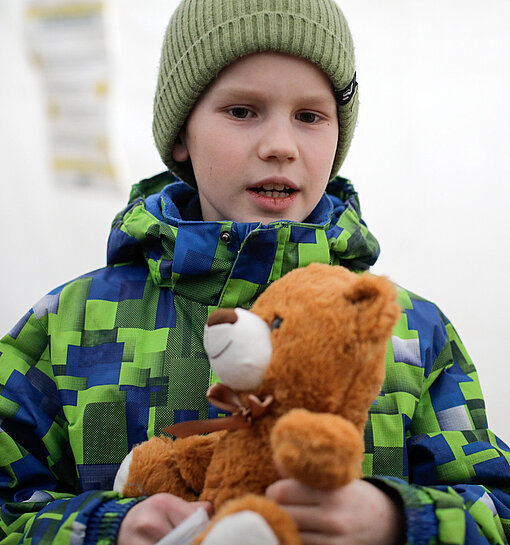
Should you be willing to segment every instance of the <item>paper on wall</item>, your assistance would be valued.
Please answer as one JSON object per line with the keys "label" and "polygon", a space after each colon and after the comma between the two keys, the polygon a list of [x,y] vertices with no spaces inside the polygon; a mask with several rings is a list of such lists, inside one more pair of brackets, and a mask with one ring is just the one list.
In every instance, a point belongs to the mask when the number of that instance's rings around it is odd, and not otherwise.
{"label": "paper on wall", "polygon": [[55,0],[26,0],[26,34],[31,55],[40,71],[45,95],[49,134],[50,164],[55,177],[59,182],[76,185],[111,185],[115,183],[115,173],[111,158],[111,147],[108,110],[110,94],[110,69],[106,41],[103,1]]}

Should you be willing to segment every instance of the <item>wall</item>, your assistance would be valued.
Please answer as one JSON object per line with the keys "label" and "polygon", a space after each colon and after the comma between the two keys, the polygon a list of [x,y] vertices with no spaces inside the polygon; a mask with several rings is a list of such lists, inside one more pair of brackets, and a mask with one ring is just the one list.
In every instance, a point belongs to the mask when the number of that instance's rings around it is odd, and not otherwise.
{"label": "wall", "polygon": [[[510,140],[510,77],[508,68],[510,9],[508,0],[487,0],[482,9],[476,0],[341,0],[356,41],[361,108],[357,132],[342,174],[351,178],[360,194],[364,217],[381,242],[382,254],[375,271],[438,303],[457,328],[479,370],[487,402],[491,427],[510,442],[510,426],[506,413],[510,366],[506,340],[510,335],[507,309],[510,305],[510,290],[506,282],[510,261],[507,241],[510,169],[508,159]],[[56,285],[104,263],[106,239],[112,217],[126,202],[130,184],[164,169],[151,138],[151,111],[161,39],[173,1],[147,0],[142,5],[132,0],[111,0],[108,10],[108,27],[114,64],[112,73],[115,104],[111,126],[121,177],[116,190],[61,189],[52,184],[46,162],[45,122],[40,79],[27,59],[19,0],[0,0],[0,161],[2,165],[0,233],[3,260],[0,269],[0,331],[6,332],[34,301]]]}

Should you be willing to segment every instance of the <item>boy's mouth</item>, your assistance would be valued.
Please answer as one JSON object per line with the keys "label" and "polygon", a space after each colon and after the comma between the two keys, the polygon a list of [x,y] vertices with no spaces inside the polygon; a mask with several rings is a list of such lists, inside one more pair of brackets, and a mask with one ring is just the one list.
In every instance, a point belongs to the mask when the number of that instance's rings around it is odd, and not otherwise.
{"label": "boy's mouth", "polygon": [[287,197],[296,191],[296,190],[285,186],[280,184],[264,184],[263,186],[259,187],[250,188],[250,190],[262,196],[270,198],[283,198]]}
{"label": "boy's mouth", "polygon": [[253,192],[261,196],[269,198],[284,198],[288,197],[297,191],[290,180],[277,178],[272,180],[268,179],[257,184],[249,188],[249,191]]}

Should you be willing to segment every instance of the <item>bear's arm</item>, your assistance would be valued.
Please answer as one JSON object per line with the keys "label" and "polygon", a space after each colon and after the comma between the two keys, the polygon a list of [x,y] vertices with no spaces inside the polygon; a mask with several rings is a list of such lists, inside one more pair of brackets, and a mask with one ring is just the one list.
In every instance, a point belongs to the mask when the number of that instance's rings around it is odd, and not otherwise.
{"label": "bear's arm", "polygon": [[304,409],[294,409],[279,418],[271,433],[271,445],[275,463],[280,471],[312,487],[325,490],[332,490],[342,486],[362,475],[361,467],[364,450],[363,436],[357,427],[351,422],[338,415],[326,413],[314,413]]}

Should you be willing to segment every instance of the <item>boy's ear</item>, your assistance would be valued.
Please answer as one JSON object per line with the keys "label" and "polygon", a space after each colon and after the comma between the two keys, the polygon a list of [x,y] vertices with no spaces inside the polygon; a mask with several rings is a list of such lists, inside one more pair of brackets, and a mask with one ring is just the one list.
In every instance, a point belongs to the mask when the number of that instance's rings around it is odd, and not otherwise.
{"label": "boy's ear", "polygon": [[185,131],[183,128],[179,133],[176,139],[173,147],[172,154],[173,159],[177,162],[184,162],[188,160],[190,156],[186,143],[185,135]]}

